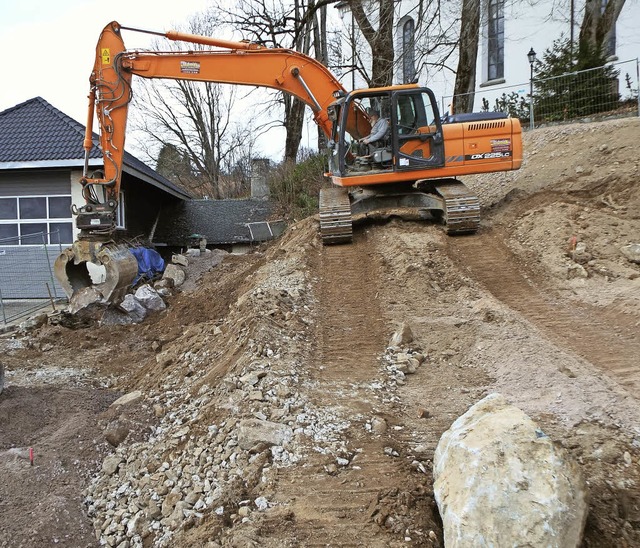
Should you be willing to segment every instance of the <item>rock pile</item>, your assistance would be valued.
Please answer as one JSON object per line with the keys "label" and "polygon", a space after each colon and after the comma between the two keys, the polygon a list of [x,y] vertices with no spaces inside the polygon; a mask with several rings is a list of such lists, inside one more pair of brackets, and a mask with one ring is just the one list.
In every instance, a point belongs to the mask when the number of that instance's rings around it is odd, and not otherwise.
{"label": "rock pile", "polygon": [[271,505],[269,487],[279,468],[292,466],[312,450],[334,457],[337,467],[347,451],[341,433],[351,424],[330,408],[318,409],[307,401],[300,388],[306,382],[296,346],[305,340],[314,323],[309,304],[312,298],[311,284],[297,260],[280,255],[256,272],[248,290],[240,295],[224,322],[206,322],[190,326],[180,338],[162,348],[154,362],[146,365],[147,376],[141,385],[145,405],[160,419],[145,442],[119,442],[114,453],[105,459],[101,470],[85,494],[88,513],[93,518],[96,538],[108,546],[142,546],[150,536],[156,546],[171,546],[176,534],[208,518],[245,522]]}
{"label": "rock pile", "polygon": [[[241,292],[224,320],[208,321],[189,326],[180,338],[159,348],[154,363],[146,364],[146,376],[130,399],[147,407],[159,419],[147,440],[133,444],[119,439],[113,454],[105,458],[101,471],[85,493],[88,512],[93,519],[97,539],[108,546],[143,546],[152,537],[155,546],[170,546],[181,532],[210,518],[232,523],[252,521],[256,515],[273,505],[271,487],[279,470],[302,462],[312,451],[326,456],[325,472],[332,475],[350,464],[351,455],[344,433],[352,424],[342,410],[315,406],[306,398],[308,379],[301,361],[311,350],[307,344],[315,325],[313,283],[302,264],[303,256],[280,254],[267,260],[248,280],[246,292]],[[382,401],[397,400],[397,390],[425,359],[424,355],[410,347],[414,340],[409,326],[401,326],[381,360],[380,378],[372,387]],[[375,416],[364,425],[372,435],[382,435],[387,427],[385,420]]]}

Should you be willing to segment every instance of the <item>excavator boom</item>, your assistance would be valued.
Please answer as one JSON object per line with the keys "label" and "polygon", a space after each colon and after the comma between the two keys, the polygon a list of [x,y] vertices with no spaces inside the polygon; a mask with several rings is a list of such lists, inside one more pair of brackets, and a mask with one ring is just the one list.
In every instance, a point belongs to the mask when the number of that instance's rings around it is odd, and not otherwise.
{"label": "excavator boom", "polygon": [[[91,178],[85,173],[83,185],[104,185],[110,198],[117,199],[121,178],[121,170],[125,144],[128,107],[132,97],[131,82],[133,75],[146,78],[200,81],[273,88],[296,96],[312,109],[315,120],[327,136],[332,132],[326,109],[334,101],[336,93],[346,93],[339,81],[318,61],[296,51],[278,48],[266,48],[257,44],[202,37],[170,31],[162,35],[171,40],[193,43],[218,49],[158,52],[127,51],[121,36],[122,27],[115,21],[104,27],[97,45],[95,63],[90,79],[91,87],[89,116],[93,119],[94,104],[100,127],[100,145],[105,158],[104,177]],[[92,123],[88,120],[84,146],[88,154],[92,145]]]}
{"label": "excavator boom", "polygon": [[[289,49],[269,48],[249,42],[236,42],[175,32],[155,33],[170,40],[198,44],[201,48],[188,51],[146,52],[128,51],[121,36],[122,26],[112,21],[103,30],[97,43],[94,66],[90,78],[89,106],[84,143],[85,166],[81,183],[85,204],[76,210],[76,225],[81,234],[73,245],[59,256],[55,264],[56,276],[70,298],[87,288],[97,289],[105,302],[120,299],[135,277],[137,270],[131,254],[122,246],[112,241],[120,192],[129,103],[132,97],[132,77],[163,78],[267,87],[283,91],[299,98],[313,110],[315,120],[328,136],[331,132],[331,123],[327,114],[328,107],[335,99],[334,94],[346,94],[344,88],[326,67],[312,58]],[[104,157],[104,169],[91,175],[88,171],[89,155],[94,145],[93,132],[94,114],[99,124],[99,143]],[[106,270],[106,282],[94,284],[87,265],[92,263]],[[353,115],[352,120],[365,116],[360,112]]]}

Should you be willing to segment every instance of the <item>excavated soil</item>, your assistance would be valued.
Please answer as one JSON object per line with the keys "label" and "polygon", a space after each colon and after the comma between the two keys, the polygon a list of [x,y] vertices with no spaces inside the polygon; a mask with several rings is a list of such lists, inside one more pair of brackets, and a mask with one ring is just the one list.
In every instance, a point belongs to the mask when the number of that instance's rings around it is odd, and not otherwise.
{"label": "excavated soil", "polygon": [[[308,219],[290,228],[281,240],[244,256],[226,256],[220,264],[205,256],[191,264],[190,286],[169,299],[169,309],[138,325],[70,329],[55,325],[1,339],[1,359],[6,368],[6,388],[0,398],[0,547],[29,546],[443,546],[441,524],[432,490],[432,457],[440,436],[467,408],[490,392],[499,392],[530,415],[581,464],[591,495],[583,547],[640,547],[640,266],[623,255],[623,247],[640,241],[640,119],[541,129],[525,136],[526,161],[520,171],[465,179],[482,199],[483,223],[476,236],[447,237],[437,225],[398,221],[357,226],[353,245],[322,248],[317,235],[317,219]],[[283,446],[247,441],[247,425],[266,422],[282,426]],[[391,336],[403,323],[410,326],[415,340],[399,348],[388,347]],[[139,390],[142,396],[123,406],[110,405],[120,395]],[[127,437],[114,448],[104,437],[115,429]]]}

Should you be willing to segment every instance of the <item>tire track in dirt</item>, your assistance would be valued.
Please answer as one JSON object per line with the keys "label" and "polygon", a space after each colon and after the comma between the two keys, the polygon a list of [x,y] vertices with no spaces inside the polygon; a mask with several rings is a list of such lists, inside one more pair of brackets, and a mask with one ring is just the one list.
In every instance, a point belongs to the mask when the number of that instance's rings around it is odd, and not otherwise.
{"label": "tire track in dirt", "polygon": [[337,381],[364,381],[372,379],[377,372],[376,358],[386,347],[384,322],[377,300],[378,296],[376,286],[379,268],[367,244],[365,234],[360,234],[355,237],[353,245],[327,246],[322,250],[320,311],[321,317],[320,345],[322,366],[326,368],[328,376]]}
{"label": "tire track in dirt", "polygon": [[640,368],[637,364],[637,358],[640,354],[640,343],[634,318],[611,310],[586,305],[559,298],[548,292],[526,275],[525,267],[519,265],[517,257],[510,251],[499,234],[491,230],[470,237],[452,238],[448,240],[448,253],[461,269],[482,285],[497,298],[536,325],[553,342],[567,348],[593,364],[631,392],[637,394],[640,389]]}
{"label": "tire track in dirt", "polygon": [[321,251],[320,264],[318,346],[317,359],[312,368],[309,397],[316,406],[335,408],[352,424],[342,436],[348,440],[350,464],[330,472],[326,470],[337,461],[330,455],[312,455],[307,466],[288,469],[283,480],[279,482],[278,495],[289,502],[288,507],[295,517],[295,542],[305,546],[385,546],[406,545],[397,534],[393,534],[375,523],[376,508],[382,495],[395,488],[410,490],[405,461],[385,454],[386,436],[373,436],[365,431],[363,424],[383,407],[370,386],[380,376],[378,357],[385,350],[388,335],[377,299],[377,284],[380,266],[368,243],[366,233],[357,233],[352,245],[324,247]]}

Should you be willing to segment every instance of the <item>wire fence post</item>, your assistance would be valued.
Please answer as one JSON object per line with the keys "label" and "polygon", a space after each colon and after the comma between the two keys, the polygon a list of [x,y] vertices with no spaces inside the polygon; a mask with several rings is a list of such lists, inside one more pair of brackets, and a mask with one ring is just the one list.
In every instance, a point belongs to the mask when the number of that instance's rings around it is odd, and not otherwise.
{"label": "wire fence post", "polygon": [[7,322],[6,315],[4,305],[4,301],[2,295],[2,291],[0,287],[0,307],[2,314],[3,320],[3,322],[6,326]]}
{"label": "wire fence post", "polygon": [[[51,284],[53,288],[53,294],[54,298],[57,298],[54,276],[53,270],[51,266],[51,263],[48,251],[47,237],[50,241],[50,236],[54,232],[47,234],[42,232],[42,238],[44,250],[46,258],[46,263],[49,269],[49,276]],[[60,239],[59,234],[59,230],[54,233],[57,234],[58,242]],[[47,283],[47,289],[49,293],[51,292]]]}
{"label": "wire fence post", "polygon": [[636,90],[637,95],[638,111],[638,117],[640,117],[640,61],[637,57],[636,60],[636,78],[637,76],[636,85],[637,83]]}

